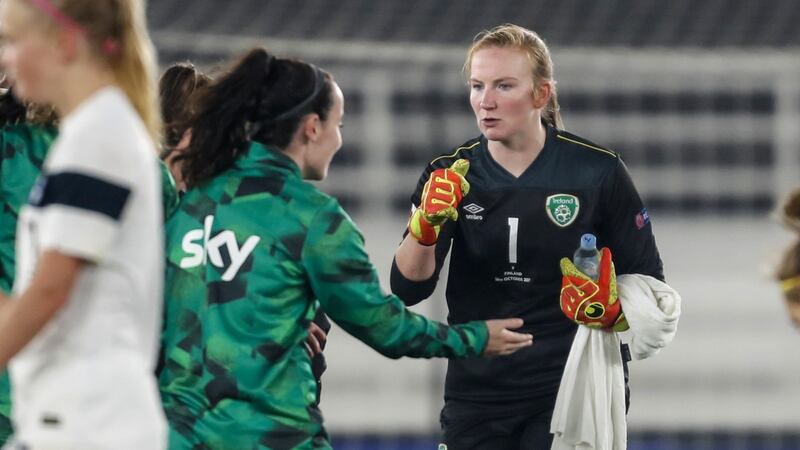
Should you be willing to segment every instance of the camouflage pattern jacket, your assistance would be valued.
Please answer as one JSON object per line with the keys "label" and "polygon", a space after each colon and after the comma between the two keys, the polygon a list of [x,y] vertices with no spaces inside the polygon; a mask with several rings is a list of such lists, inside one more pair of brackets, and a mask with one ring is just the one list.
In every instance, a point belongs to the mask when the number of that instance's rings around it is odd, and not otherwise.
{"label": "camouflage pattern jacket", "polygon": [[187,193],[167,225],[167,275],[165,290],[164,362],[160,377],[162,399],[170,425],[170,449],[214,450],[331,448],[316,405],[316,388],[309,357],[303,345],[309,324],[320,306],[341,328],[388,357],[470,357],[481,353],[489,337],[482,321],[448,327],[408,311],[397,297],[382,293],[376,272],[363,247],[363,237],[338,202],[302,179],[300,170],[290,158],[254,142],[234,167]]}
{"label": "camouflage pattern jacket", "polygon": [[[27,202],[28,195],[39,174],[48,151],[57,134],[56,128],[35,126],[23,124],[5,125],[0,132],[0,186],[0,199],[2,206],[0,213],[0,291],[7,295],[11,292],[15,275],[15,242],[17,219],[20,208]],[[10,398],[9,379],[7,372],[3,371],[0,375],[0,447],[4,444],[12,432],[10,417],[11,402]]]}

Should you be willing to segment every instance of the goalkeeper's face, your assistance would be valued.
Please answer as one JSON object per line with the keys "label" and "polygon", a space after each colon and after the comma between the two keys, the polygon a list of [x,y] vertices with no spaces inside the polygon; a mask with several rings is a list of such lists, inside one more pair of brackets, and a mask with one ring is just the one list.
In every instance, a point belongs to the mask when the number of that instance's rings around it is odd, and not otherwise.
{"label": "goalkeeper's face", "polygon": [[59,46],[56,37],[58,32],[41,25],[45,21],[31,8],[20,4],[20,0],[3,0],[0,4],[0,33],[2,33],[2,42],[1,63],[14,87],[14,92],[24,100],[39,103],[51,103],[53,90],[58,78],[56,72],[58,63],[65,58],[59,51]]}
{"label": "goalkeeper's face", "polygon": [[512,141],[525,136],[529,130],[539,126],[541,110],[547,100],[536,96],[531,63],[526,53],[515,48],[507,47],[490,47],[476,51],[472,58],[469,83],[470,93],[470,102],[481,131],[489,140]]}

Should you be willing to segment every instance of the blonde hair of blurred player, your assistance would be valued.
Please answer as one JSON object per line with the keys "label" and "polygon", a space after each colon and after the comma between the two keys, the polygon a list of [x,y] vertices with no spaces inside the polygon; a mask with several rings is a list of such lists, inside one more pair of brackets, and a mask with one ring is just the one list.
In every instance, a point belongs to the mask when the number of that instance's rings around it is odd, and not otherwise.
{"label": "blonde hair of blurred player", "polygon": [[553,127],[561,129],[563,125],[559,110],[559,105],[555,86],[553,65],[549,50],[545,43],[539,35],[533,31],[513,24],[504,24],[478,34],[467,52],[466,60],[463,67],[463,72],[469,80],[474,54],[480,50],[491,48],[515,48],[524,52],[531,62],[534,87],[538,86],[542,82],[550,82],[552,86],[549,100],[542,112],[542,118]]}
{"label": "blonde hair of blurred player", "polygon": [[156,87],[156,64],[155,51],[146,29],[144,3],[139,0],[2,0],[4,23],[0,24],[7,44],[3,52],[4,65],[15,83],[15,89],[22,98],[34,102],[54,105],[62,116],[79,104],[86,93],[97,85],[115,85],[123,91],[144,123],[154,142],[159,142],[161,124]]}

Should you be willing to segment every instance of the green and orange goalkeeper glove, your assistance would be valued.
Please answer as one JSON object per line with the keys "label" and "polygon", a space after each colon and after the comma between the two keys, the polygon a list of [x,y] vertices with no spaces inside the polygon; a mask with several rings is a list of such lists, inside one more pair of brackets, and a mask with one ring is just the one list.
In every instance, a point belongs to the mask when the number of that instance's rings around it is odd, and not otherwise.
{"label": "green and orange goalkeeper glove", "polygon": [[593,328],[604,329],[610,328],[614,331],[624,331],[629,328],[618,298],[616,276],[610,250],[605,246],[600,252],[599,276],[596,282],[582,272],[567,258],[562,258],[560,264],[562,275],[562,285],[560,297],[560,304],[562,312],[570,319],[579,324]]}
{"label": "green and orange goalkeeper glove", "polygon": [[469,183],[464,179],[469,168],[469,161],[465,159],[459,159],[453,163],[449,169],[437,169],[432,172],[429,179],[424,186],[420,204],[412,214],[408,224],[409,233],[421,244],[427,246],[434,245],[437,241],[441,225],[447,220],[457,220],[458,216],[457,208],[462,199],[469,191]]}

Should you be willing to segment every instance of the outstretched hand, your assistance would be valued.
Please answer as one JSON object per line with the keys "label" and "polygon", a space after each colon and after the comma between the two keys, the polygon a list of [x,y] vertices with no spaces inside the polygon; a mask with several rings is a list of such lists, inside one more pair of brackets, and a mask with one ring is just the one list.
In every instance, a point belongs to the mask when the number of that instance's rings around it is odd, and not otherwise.
{"label": "outstretched hand", "polygon": [[513,353],[522,348],[532,345],[533,337],[531,334],[512,331],[523,326],[523,320],[518,318],[511,319],[503,319],[487,320],[486,323],[489,333],[489,337],[487,345],[483,352],[483,356],[493,356],[508,355]]}

